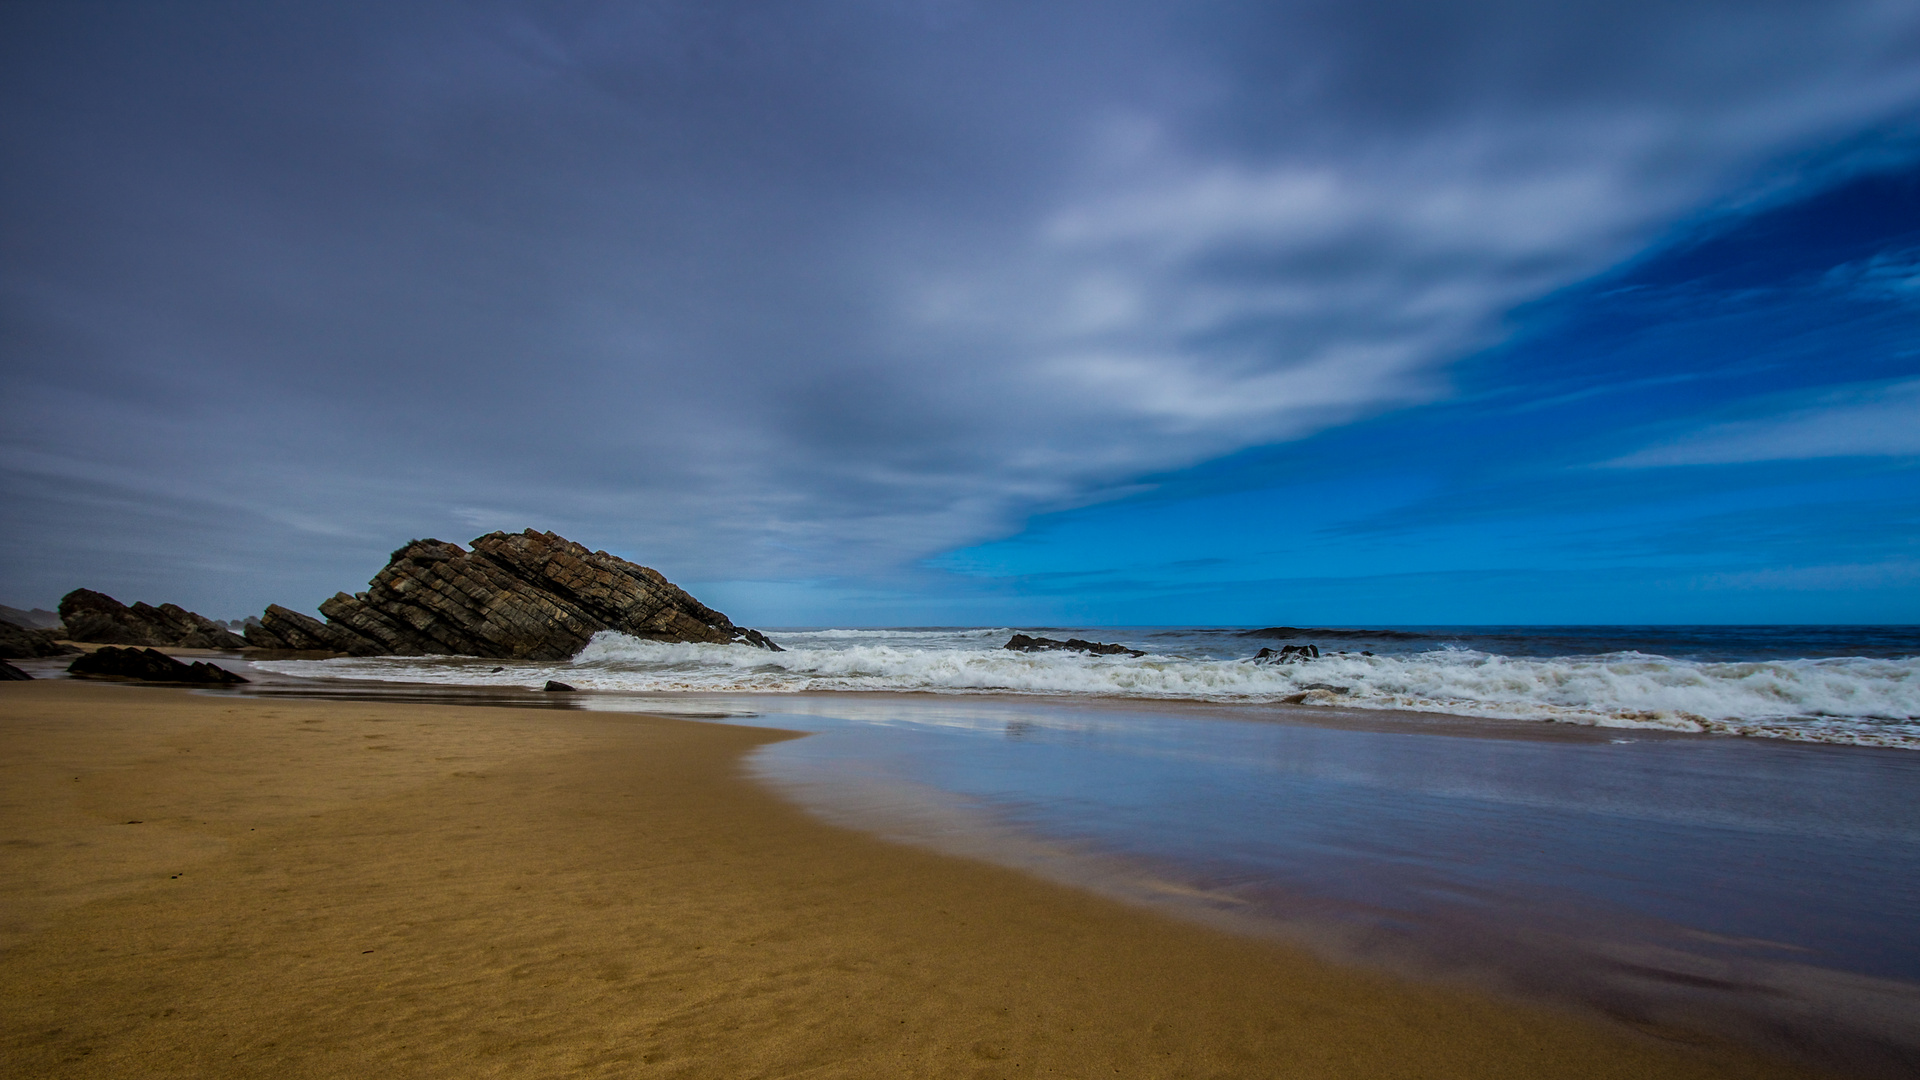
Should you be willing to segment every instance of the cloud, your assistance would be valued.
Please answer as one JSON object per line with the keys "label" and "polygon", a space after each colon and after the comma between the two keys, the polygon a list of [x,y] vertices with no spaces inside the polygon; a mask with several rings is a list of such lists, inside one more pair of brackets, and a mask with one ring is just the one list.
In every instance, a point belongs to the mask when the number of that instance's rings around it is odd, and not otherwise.
{"label": "cloud", "polygon": [[1819,403],[1765,418],[1713,425],[1683,437],[1606,462],[1607,467],[1632,468],[1743,463],[1855,456],[1907,456],[1920,454],[1920,379],[1845,388],[1820,395]]}
{"label": "cloud", "polygon": [[[944,5],[938,11],[865,5],[351,5],[319,15],[250,5],[166,6],[99,21],[51,4],[7,7],[5,136],[15,164],[0,181],[7,247],[0,269],[8,447],[59,456],[138,491],[208,490],[243,519],[382,540],[519,519],[654,561],[683,578],[874,576],[1015,528],[1028,515],[1135,491],[1155,474],[1446,394],[1446,363],[1500,338],[1506,311],[1627,259],[1681,219],[1920,106],[1920,12],[1900,3],[1595,3]],[[138,550],[140,512],[71,505],[33,523],[31,543],[110,529]],[[191,542],[228,545],[260,542],[232,521]],[[29,480],[0,464],[0,495]]]}
{"label": "cloud", "polygon": [[1825,277],[1829,286],[1872,300],[1894,300],[1910,304],[1920,304],[1920,248],[1882,252],[1866,260],[1847,263],[1832,269]]}

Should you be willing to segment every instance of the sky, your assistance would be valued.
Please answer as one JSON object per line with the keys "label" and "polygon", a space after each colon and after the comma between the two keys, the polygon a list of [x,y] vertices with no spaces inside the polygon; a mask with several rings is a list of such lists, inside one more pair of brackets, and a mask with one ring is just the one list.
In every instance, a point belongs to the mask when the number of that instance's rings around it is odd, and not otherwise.
{"label": "sky", "polygon": [[7,0],[0,16],[0,603],[48,607],[75,586],[229,618],[360,588],[406,540],[538,527],[646,563],[746,625],[996,625],[1920,622],[1920,9],[1908,0],[1567,2],[635,2],[167,3]]}

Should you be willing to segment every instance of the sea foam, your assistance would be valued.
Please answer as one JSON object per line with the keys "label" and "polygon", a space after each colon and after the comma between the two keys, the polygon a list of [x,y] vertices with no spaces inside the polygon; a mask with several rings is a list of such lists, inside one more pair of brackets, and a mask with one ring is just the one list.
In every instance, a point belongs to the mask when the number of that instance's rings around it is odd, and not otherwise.
{"label": "sea foam", "polygon": [[1292,703],[1575,723],[1619,728],[1721,733],[1862,745],[1920,748],[1920,658],[1841,658],[1708,662],[1629,652],[1551,658],[1517,657],[1454,647],[1376,656],[1345,652],[1298,664],[1268,664],[1200,655],[1095,656],[1068,652],[1019,653],[1000,648],[1010,629],[805,631],[778,635],[787,651],[773,653],[741,646],[658,643],[602,631],[568,664],[511,664],[498,674],[469,662],[392,658],[261,664],[267,669],[305,676],[479,685],[538,685],[551,676],[583,689],[634,692],[785,693],[808,691],[867,691],[1036,694],[1257,704]]}

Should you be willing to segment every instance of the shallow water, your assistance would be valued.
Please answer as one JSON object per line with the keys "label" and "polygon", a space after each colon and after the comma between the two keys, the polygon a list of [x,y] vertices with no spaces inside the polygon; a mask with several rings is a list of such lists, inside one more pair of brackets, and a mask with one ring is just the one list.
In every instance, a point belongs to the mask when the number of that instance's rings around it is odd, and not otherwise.
{"label": "shallow water", "polygon": [[1733,1031],[1756,1040],[1834,1042],[1854,1065],[1920,1063],[1920,813],[1920,755],[1717,737],[1533,738],[1466,726],[1446,735],[1384,725],[1326,726],[1232,709],[1167,710],[1003,701],[857,701],[827,695],[800,702],[732,700],[768,709],[750,722],[819,732],[816,737],[764,747],[753,761],[757,773],[833,821],[1008,864],[1250,932],[1279,934],[1337,956],[1578,1002],[1641,1021]]}
{"label": "shallow water", "polygon": [[530,693],[507,686],[465,689],[330,680],[326,686],[359,695],[475,694],[475,701],[674,714],[814,732],[813,737],[765,746],[749,760],[754,773],[826,819],[908,842],[997,862],[1246,933],[1277,935],[1337,958],[1589,1007],[1660,1030],[1710,1029],[1864,1072],[1895,1076],[1920,1071],[1920,820],[1920,755],[1912,751],[1329,708],[1026,696],[869,693]]}

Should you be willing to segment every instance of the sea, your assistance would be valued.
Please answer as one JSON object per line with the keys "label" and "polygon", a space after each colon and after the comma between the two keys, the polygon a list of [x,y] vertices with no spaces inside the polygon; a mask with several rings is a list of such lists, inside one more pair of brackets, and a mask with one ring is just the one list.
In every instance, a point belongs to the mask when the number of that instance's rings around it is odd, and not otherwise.
{"label": "sea", "polygon": [[[1920,1076],[1920,713],[1920,626],[1394,627],[1023,627],[791,628],[767,631],[785,650],[649,642],[603,632],[566,662],[521,662],[444,657],[250,661],[245,692],[659,714],[808,733],[754,751],[745,771],[826,822],[1009,867],[1241,934],[1279,939],[1334,960],[1600,1014],[1662,1039],[1732,1038],[1857,1076]],[[1013,633],[1123,645],[1141,655],[1004,649]],[[1275,662],[1286,646],[1312,646],[1318,656]],[[549,679],[578,689],[544,693]]]}
{"label": "sea", "polygon": [[[662,644],[604,631],[566,663],[502,665],[479,660],[381,658],[284,663],[275,670],[340,679],[537,688],[550,678],[596,692],[788,694],[812,691],[1022,695],[1243,704],[1281,703],[1589,725],[1630,730],[1705,732],[1828,743],[1920,749],[1920,626],[1714,626],[1430,627],[1026,627],[792,628],[769,631],[785,652],[698,644]],[[1126,645],[1144,655],[1097,655],[1072,651],[1014,652],[1003,647],[1013,634]],[[1278,651],[1289,645],[1312,645],[1320,656],[1307,662],[1265,663],[1253,659],[1262,648]]]}

